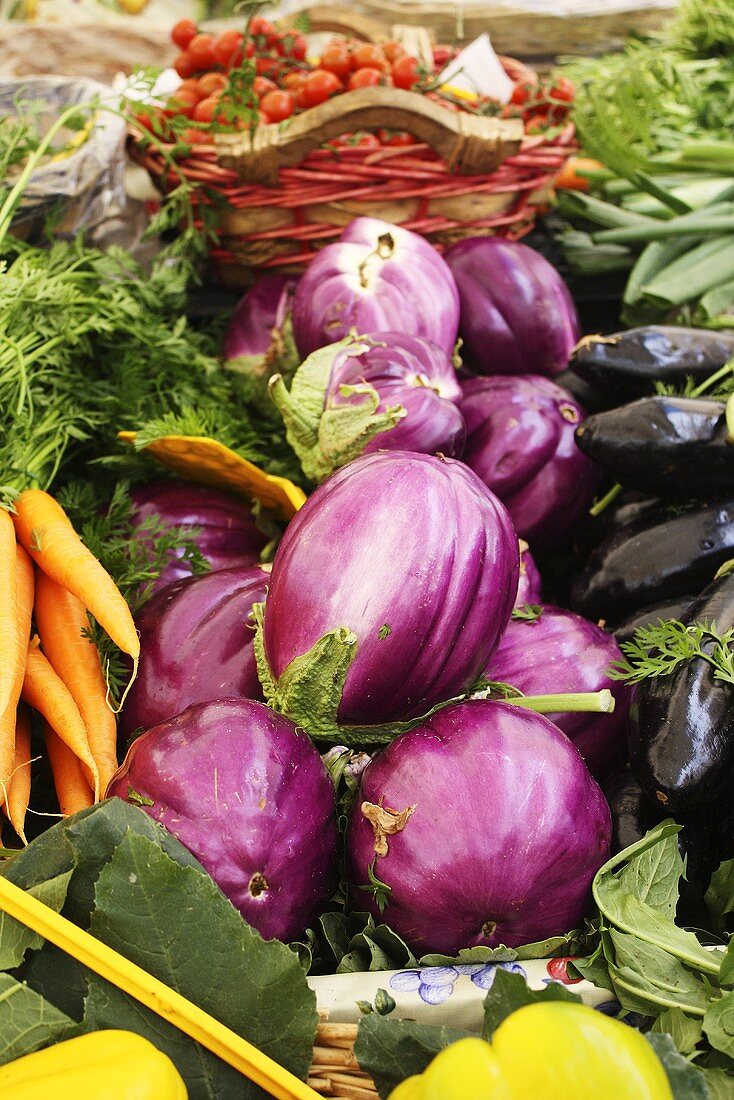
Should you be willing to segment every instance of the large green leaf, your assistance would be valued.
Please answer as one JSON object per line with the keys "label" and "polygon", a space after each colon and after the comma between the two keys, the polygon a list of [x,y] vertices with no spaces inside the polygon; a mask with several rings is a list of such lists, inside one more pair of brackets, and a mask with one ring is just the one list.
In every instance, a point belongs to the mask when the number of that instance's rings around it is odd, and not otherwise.
{"label": "large green leaf", "polygon": [[734,912],[734,858],[721,863],[712,876],[709,887],[705,895],[705,902],[715,926],[720,930],[724,930],[725,926],[724,916]]}
{"label": "large green leaf", "polygon": [[71,1037],[78,1031],[78,1025],[30,988],[7,974],[0,974],[0,1064],[4,1064],[41,1048]]}
{"label": "large green leaf", "polygon": [[[176,863],[151,839],[130,833],[124,837],[98,878],[90,932],[201,1007],[298,1076],[305,1077],[310,1064],[317,1022],[315,999],[295,954],[279,941],[264,941],[244,920],[205,873]],[[187,1083],[191,1100],[248,1100],[265,1094],[213,1055],[106,982],[90,974],[84,1021],[87,1028],[124,1027],[149,1037],[174,1060]]]}
{"label": "large green leaf", "polygon": [[[635,936],[610,929],[609,936],[614,948],[616,970],[634,984],[638,996],[649,997],[650,1005],[649,1014],[660,1011],[660,1007],[678,1007],[703,1017],[708,990],[703,981],[691,970],[687,968],[675,957],[666,951]],[[624,999],[620,998],[627,1008]]]}
{"label": "large green leaf", "polygon": [[702,1019],[689,1017],[680,1008],[670,1008],[661,1013],[654,1022],[651,1029],[653,1033],[669,1034],[676,1048],[683,1054],[691,1054],[702,1039]]}
{"label": "large green leaf", "polygon": [[[0,911],[0,970],[7,970],[20,966],[27,949],[39,949],[44,942],[42,937],[17,920]],[[29,888],[28,893],[58,912],[62,909],[72,871],[67,871]]]}
{"label": "large green leaf", "polygon": [[361,1068],[373,1078],[381,1100],[385,1100],[396,1086],[407,1077],[422,1073],[436,1054],[452,1043],[467,1036],[468,1032],[457,1029],[420,1024],[406,1020],[393,1020],[373,1012],[363,1018],[359,1024],[358,1035],[355,1045],[355,1054]]}
{"label": "large green leaf", "polygon": [[734,991],[725,991],[721,997],[711,1001],[705,1015],[703,1023],[703,1029],[712,1047],[728,1056],[729,1058],[734,1059]]}
{"label": "large green leaf", "polygon": [[657,843],[642,851],[624,867],[619,876],[619,881],[624,891],[632,894],[669,918],[674,918],[679,895],[679,881],[685,869],[679,850],[677,834],[672,833],[662,837]]}

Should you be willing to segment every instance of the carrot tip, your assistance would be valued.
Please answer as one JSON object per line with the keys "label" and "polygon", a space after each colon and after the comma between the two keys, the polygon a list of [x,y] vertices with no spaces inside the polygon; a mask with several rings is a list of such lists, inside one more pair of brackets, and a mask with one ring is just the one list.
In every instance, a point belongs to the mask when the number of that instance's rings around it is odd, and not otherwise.
{"label": "carrot tip", "polygon": [[113,707],[110,701],[109,686],[109,662],[108,660],[105,672],[105,677],[107,681],[108,688],[107,693],[107,702],[114,714],[119,714],[123,707],[128,694],[136,679],[139,665],[139,657],[137,654],[133,659],[133,668],[131,677],[121,697],[117,708]]}

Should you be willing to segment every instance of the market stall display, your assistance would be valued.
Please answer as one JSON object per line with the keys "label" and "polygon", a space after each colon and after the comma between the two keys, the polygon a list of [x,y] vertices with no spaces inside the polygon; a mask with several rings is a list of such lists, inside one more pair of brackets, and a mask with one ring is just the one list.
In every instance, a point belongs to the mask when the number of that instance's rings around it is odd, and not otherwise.
{"label": "market stall display", "polygon": [[[594,83],[577,91],[563,73],[540,83],[531,73],[493,95],[450,86],[440,73],[454,49],[422,63],[402,45],[333,39],[312,60],[304,33],[257,16],[215,38],[187,19],[172,30],[180,54],[169,86],[142,77],[117,106],[95,99],[88,111],[127,120],[134,159],[154,158],[166,178],[152,227],[163,234],[146,270],[120,249],[63,233],[33,244],[15,232],[26,187],[49,155],[67,157],[66,115],[44,137],[26,100],[0,124],[1,151],[12,172],[0,201],[0,539],[6,564],[0,590],[6,659],[0,671],[0,1080],[21,1093],[31,1073],[68,1090],[72,1059],[99,1091],[108,1087],[84,1052],[127,1053],[147,1087],[194,1100],[272,1097],[404,1100],[606,1094],[664,1100],[719,1100],[734,1093],[732,688],[734,684],[733,355],[726,284],[729,202],[721,180],[666,182],[671,136],[660,129],[629,143],[634,165],[593,143]],[[310,159],[339,180],[389,162],[396,196],[415,166],[448,187],[484,194],[473,157],[496,157],[489,180],[541,149],[545,182],[570,191],[548,223],[563,240],[633,266],[624,314],[637,327],[587,336],[555,244],[513,240],[528,225],[481,216],[440,229],[407,211],[353,207],[300,225],[305,235],[262,229],[275,250],[264,263],[237,261],[250,286],[239,302],[213,281],[235,192],[280,199]],[[691,80],[720,80],[731,17],[687,0],[661,47],[689,60]],[[642,275],[672,249],[705,249],[711,237],[723,259],[715,287],[692,282],[688,311],[667,311]],[[342,135],[345,118],[367,120],[386,95],[417,102],[418,136],[439,117],[442,158],[403,131]],[[313,111],[328,128],[326,148],[313,151]],[[586,145],[570,167],[575,117]]]}

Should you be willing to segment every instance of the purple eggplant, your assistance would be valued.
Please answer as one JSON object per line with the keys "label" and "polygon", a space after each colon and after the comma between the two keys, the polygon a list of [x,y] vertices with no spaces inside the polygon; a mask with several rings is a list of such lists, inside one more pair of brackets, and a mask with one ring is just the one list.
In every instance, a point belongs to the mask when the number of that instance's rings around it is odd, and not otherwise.
{"label": "purple eggplant", "polygon": [[[289,941],[302,934],[336,884],[337,836],[334,787],[314,744],[287,719],[258,702],[246,699],[224,699],[195,705],[148,731],[133,743],[107,792],[135,802],[191,851],[247,921],[265,937]],[[206,936],[206,919],[202,913],[202,935]]]}
{"label": "purple eggplant", "polygon": [[249,364],[261,364],[273,344],[274,332],[282,329],[297,282],[297,278],[274,274],[261,276],[253,286],[247,291],[234,310],[224,342],[224,356],[228,360],[246,357]]}
{"label": "purple eggplant", "polygon": [[611,678],[607,673],[614,662],[622,659],[622,653],[615,638],[593,623],[569,611],[546,605],[535,620],[511,620],[484,673],[488,679],[511,684],[527,695],[594,692],[609,689],[615,698],[615,708],[612,714],[571,712],[549,715],[551,719],[574,743],[594,776],[601,778],[625,755],[629,710],[633,692],[629,686]]}
{"label": "purple eggplant", "polygon": [[[145,547],[150,545],[150,524],[154,523],[158,529],[174,527],[197,528],[199,533],[192,539],[213,571],[237,565],[256,564],[268,539],[260,530],[247,506],[240,501],[218,490],[190,482],[172,480],[156,482],[136,488],[131,493],[133,505],[131,521],[137,537]],[[151,594],[180,579],[192,579],[190,564],[172,552],[170,564],[166,565],[153,585]]]}
{"label": "purple eggplant", "polygon": [[515,607],[522,607],[526,605],[538,605],[542,599],[542,579],[526,542],[520,539],[520,557],[518,589],[515,603]]}
{"label": "purple eggplant", "polygon": [[452,955],[468,947],[525,944],[568,931],[581,923],[588,907],[592,877],[608,856],[611,833],[610,811],[601,791],[569,739],[549,719],[505,703],[474,700],[441,709],[415,729],[398,737],[364,771],[347,832],[348,870],[355,906],[366,909],[400,935],[417,955],[435,951]]}
{"label": "purple eggplant", "polygon": [[467,428],[467,439],[463,459],[507,506],[518,534],[528,541],[533,552],[553,549],[562,544],[590,503],[599,480],[598,468],[579,450],[574,438],[574,430],[584,417],[584,410],[562,389],[549,379],[534,375],[473,378],[462,385],[464,396],[460,406]]}
{"label": "purple eggplant", "polygon": [[505,507],[466,466],[454,460],[404,452],[387,451],[357,459],[323,482],[289,524],[274,561],[264,621],[264,647],[270,671],[276,683],[294,659],[304,656],[324,638],[344,628],[355,644],[337,713],[341,724],[374,724],[421,716],[433,705],[467,690],[483,670],[509,618],[518,586],[518,541]]}
{"label": "purple eggplant", "polygon": [[123,708],[121,726],[123,734],[129,736],[139,729],[147,729],[179,713],[192,704],[229,696],[262,699],[253,649],[254,629],[250,619],[252,605],[265,599],[270,570],[259,566],[236,566],[194,578],[177,582],[160,592],[144,606],[137,620],[141,643],[141,654],[137,677],[129,692]]}
{"label": "purple eggplant", "polygon": [[372,334],[364,340],[365,350],[339,353],[333,365],[326,402],[334,405],[351,403],[350,395],[342,395],[342,387],[356,387],[363,383],[373,386],[380,398],[379,412],[389,405],[401,405],[407,414],[388,432],[382,432],[366,444],[363,454],[385,449],[411,451],[432,454],[439,452],[448,457],[459,457],[463,449],[466,432],[463,418],[458,408],[462,393],[453,364],[444,350],[428,340],[395,332]]}
{"label": "purple eggplant", "polygon": [[462,342],[462,354],[471,370],[481,374],[541,375],[552,376],[563,371],[580,334],[578,319],[571,295],[559,274],[540,253],[525,245],[495,237],[477,237],[463,240],[453,245],[444,256],[458,287],[461,306],[460,335]]}
{"label": "purple eggplant", "polygon": [[296,344],[303,358],[321,346],[338,341],[351,333],[398,331],[430,339],[450,355],[456,342],[459,319],[459,298],[454,280],[445,262],[424,238],[398,226],[369,217],[359,217],[344,230],[339,241],[325,246],[314,258],[301,279],[294,298],[292,318]]}

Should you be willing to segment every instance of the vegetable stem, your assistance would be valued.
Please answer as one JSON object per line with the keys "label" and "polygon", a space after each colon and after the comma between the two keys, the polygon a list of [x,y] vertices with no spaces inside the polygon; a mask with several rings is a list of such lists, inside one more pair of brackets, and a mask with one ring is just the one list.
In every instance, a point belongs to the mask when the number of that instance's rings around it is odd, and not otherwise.
{"label": "vegetable stem", "polygon": [[621,492],[623,487],[620,483],[616,483],[608,492],[589,509],[589,514],[593,516],[598,516],[614,501]]}
{"label": "vegetable stem", "polygon": [[615,700],[609,688],[597,692],[579,693],[563,693],[510,698],[502,700],[510,704],[532,710],[540,714],[563,712],[577,712],[612,713],[615,708]]}

